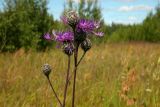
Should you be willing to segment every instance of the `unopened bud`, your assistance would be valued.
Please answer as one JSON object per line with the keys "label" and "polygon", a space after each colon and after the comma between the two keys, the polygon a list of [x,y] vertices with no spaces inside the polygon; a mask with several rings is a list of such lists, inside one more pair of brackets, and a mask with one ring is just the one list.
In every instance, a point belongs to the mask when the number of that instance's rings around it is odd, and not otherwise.
{"label": "unopened bud", "polygon": [[81,43],[81,48],[86,52],[90,49],[92,45],[91,41],[87,38]]}
{"label": "unopened bud", "polygon": [[74,26],[77,24],[79,18],[77,13],[74,11],[70,11],[66,13],[66,17],[69,25],[73,27]]}
{"label": "unopened bud", "polygon": [[63,45],[63,49],[64,53],[68,55],[68,56],[72,55],[74,51],[74,47],[73,43],[66,43]]}
{"label": "unopened bud", "polygon": [[51,66],[49,64],[45,64],[42,66],[42,70],[44,74],[44,75],[48,77],[51,71]]}

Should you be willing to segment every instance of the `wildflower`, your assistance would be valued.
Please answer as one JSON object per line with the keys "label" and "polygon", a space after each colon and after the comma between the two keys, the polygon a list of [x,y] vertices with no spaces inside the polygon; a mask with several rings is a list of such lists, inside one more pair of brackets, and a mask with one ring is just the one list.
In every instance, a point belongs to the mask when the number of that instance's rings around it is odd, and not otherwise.
{"label": "wildflower", "polygon": [[79,18],[77,13],[74,11],[71,11],[67,12],[63,17],[62,15],[61,19],[65,24],[69,24],[72,28],[73,27],[77,24]]}
{"label": "wildflower", "polygon": [[73,32],[69,31],[65,32],[63,32],[55,33],[54,37],[55,35],[55,40],[59,42],[70,42],[74,40]]}
{"label": "wildflower", "polygon": [[77,36],[76,34],[76,40],[81,40],[81,42],[85,40],[88,33],[89,34],[93,34],[99,37],[101,37],[105,34],[102,32],[95,32],[95,30],[99,28],[100,24],[99,22],[96,22],[92,20],[81,19],[81,21],[80,19],[76,27]]}
{"label": "wildflower", "polygon": [[97,29],[97,26],[99,25],[95,24],[95,22],[91,20],[82,19],[80,20],[79,21],[77,27],[77,31],[90,32],[92,32],[96,27]]}
{"label": "wildflower", "polygon": [[44,74],[44,75],[48,77],[51,71],[51,66],[49,64],[45,64],[42,66],[42,70]]}
{"label": "wildflower", "polygon": [[46,33],[43,37],[45,38],[43,39],[49,40],[53,40],[53,39],[49,33]]}
{"label": "wildflower", "polygon": [[91,41],[87,38],[86,37],[86,41],[85,39],[81,44],[81,48],[86,52],[90,49],[92,45]]}
{"label": "wildflower", "polygon": [[[72,29],[72,31],[60,32],[58,32],[52,31],[52,35],[51,35],[48,33],[44,35],[44,38],[47,40],[54,40],[60,44],[63,51],[66,55],[71,56],[74,52],[74,73],[73,90],[72,103],[72,107],[74,107],[75,97],[76,76],[77,68],[81,61],[84,57],[85,53],[91,48],[92,44],[90,40],[88,39],[88,35],[92,34],[98,36],[98,37],[102,37],[104,35],[103,32],[98,32],[94,31],[97,30],[100,26],[100,22],[97,22],[92,20],[80,19],[75,11],[69,11],[61,17],[61,19],[64,23],[69,25]],[[66,81],[65,89],[64,94],[64,99],[63,104],[62,104],[53,88],[53,87],[49,79],[49,77],[48,80],[53,91],[55,96],[60,104],[61,106],[65,106],[66,100],[67,87],[70,79],[68,78],[70,69],[70,56],[68,59],[68,65]],[[47,64],[43,65],[43,73],[48,77],[49,75],[51,71],[51,67]],[[78,61],[78,50],[81,45],[82,50],[83,48],[84,53]]]}
{"label": "wildflower", "polygon": [[74,46],[73,43],[66,43],[63,45],[63,49],[64,53],[68,55],[68,56],[72,55],[74,50]]}

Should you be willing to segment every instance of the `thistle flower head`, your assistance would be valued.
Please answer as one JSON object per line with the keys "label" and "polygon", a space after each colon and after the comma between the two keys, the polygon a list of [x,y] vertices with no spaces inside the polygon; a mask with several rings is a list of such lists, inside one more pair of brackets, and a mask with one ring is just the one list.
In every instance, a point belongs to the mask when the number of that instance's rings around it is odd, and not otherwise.
{"label": "thistle flower head", "polygon": [[85,52],[86,52],[90,49],[92,45],[91,41],[87,38],[81,43],[81,47],[84,51]]}
{"label": "thistle flower head", "polygon": [[69,26],[74,27],[77,23],[79,18],[77,13],[74,11],[69,11],[67,12],[66,12],[64,16],[61,17],[61,20],[66,24],[71,25]]}
{"label": "thistle flower head", "polygon": [[103,33],[101,32],[96,32],[94,31],[100,27],[100,22],[98,22],[91,20],[82,19],[80,20],[79,21],[76,27],[78,33],[82,33],[81,34],[85,32],[86,33],[88,34],[89,33],[93,34],[97,36],[102,37],[103,35]]}
{"label": "thistle flower head", "polygon": [[72,55],[74,51],[74,47],[73,43],[64,43],[63,45],[63,49],[64,53],[68,55],[69,56],[71,56]]}
{"label": "thistle flower head", "polygon": [[54,37],[55,35],[55,40],[59,42],[63,42],[61,43],[66,42],[70,42],[74,40],[74,37],[73,32],[69,31],[65,32],[63,32],[55,33]]}
{"label": "thistle flower head", "polygon": [[49,64],[45,64],[42,66],[42,70],[44,74],[44,75],[48,77],[51,71],[51,66]]}
{"label": "thistle flower head", "polygon": [[96,22],[92,20],[81,19],[81,21],[80,19],[77,26],[77,30],[85,32],[91,32],[96,29],[99,28],[100,24],[99,22]]}

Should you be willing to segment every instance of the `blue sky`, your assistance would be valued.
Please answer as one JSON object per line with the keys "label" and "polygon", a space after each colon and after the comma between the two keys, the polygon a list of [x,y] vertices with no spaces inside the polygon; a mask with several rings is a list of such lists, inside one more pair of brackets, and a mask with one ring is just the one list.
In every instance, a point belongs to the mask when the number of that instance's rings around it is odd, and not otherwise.
{"label": "blue sky", "polygon": [[[102,14],[103,18],[105,21],[105,23],[110,24],[113,22],[121,23],[125,24],[129,24],[138,23],[142,22],[150,11],[154,11],[155,7],[159,4],[157,3],[160,2],[160,0],[99,0],[99,4],[97,4],[101,7],[102,11]],[[64,2],[65,4],[67,0],[50,0],[48,6],[49,12],[53,15],[55,19],[59,19],[60,16],[62,12],[64,7]],[[80,0],[73,0],[74,2],[78,2]]]}
{"label": "blue sky", "polygon": [[[101,8],[102,10],[102,14],[103,18],[105,21],[105,23],[110,24],[113,22],[127,24],[141,23],[145,18],[150,11],[153,11],[153,13],[155,8],[158,4],[158,1],[160,4],[160,0],[99,0],[99,4],[98,4]],[[50,14],[53,14],[54,18],[58,20],[62,12],[64,7],[64,3],[68,2],[66,1],[68,0],[49,0],[48,6],[48,10]],[[0,8],[2,8],[2,1],[4,0],[0,0]],[[72,0],[76,3],[80,1],[78,0]]]}

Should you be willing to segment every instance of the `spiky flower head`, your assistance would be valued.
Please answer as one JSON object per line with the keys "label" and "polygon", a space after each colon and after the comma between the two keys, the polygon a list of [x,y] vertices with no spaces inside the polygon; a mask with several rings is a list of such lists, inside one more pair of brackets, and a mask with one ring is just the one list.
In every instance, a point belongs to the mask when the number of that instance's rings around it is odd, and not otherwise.
{"label": "spiky flower head", "polygon": [[89,33],[90,35],[90,33],[100,37],[104,36],[103,35],[103,33],[101,32],[96,32],[94,31],[100,27],[100,22],[97,22],[92,20],[80,19],[76,27],[76,31],[79,33],[84,33],[84,32],[88,34]]}
{"label": "spiky flower head", "polygon": [[91,41],[87,38],[81,43],[81,47],[84,51],[85,52],[86,52],[90,49],[92,45]]}
{"label": "spiky flower head", "polygon": [[42,66],[42,70],[45,76],[49,77],[49,75],[51,71],[51,66],[49,64],[45,64]]}
{"label": "spiky flower head", "polygon": [[95,24],[96,23],[92,20],[80,19],[82,20],[79,20],[77,27],[77,31],[90,32],[91,32],[96,28]]}
{"label": "spiky flower head", "polygon": [[71,56],[72,55],[74,51],[74,47],[73,43],[64,43],[63,45],[63,49],[64,53],[68,55],[69,56]]}
{"label": "spiky flower head", "polygon": [[61,20],[66,24],[70,25],[71,27],[75,27],[79,19],[78,14],[74,11],[69,11],[65,13],[65,15],[61,17]]}

